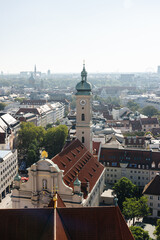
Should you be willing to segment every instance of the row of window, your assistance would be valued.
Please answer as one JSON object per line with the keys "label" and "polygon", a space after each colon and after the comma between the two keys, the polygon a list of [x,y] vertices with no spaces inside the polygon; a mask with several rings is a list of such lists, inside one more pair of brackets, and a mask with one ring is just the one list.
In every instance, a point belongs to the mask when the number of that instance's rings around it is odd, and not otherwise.
{"label": "row of window", "polygon": [[[153,197],[155,198],[155,197],[159,199],[157,200],[160,200],[160,196],[156,197],[158,196]],[[152,194],[150,197],[151,201],[153,198]]]}
{"label": "row of window", "polygon": [[[150,207],[154,206],[153,205],[152,201],[150,204]],[[157,207],[160,207],[160,203],[159,204],[158,202]]]}

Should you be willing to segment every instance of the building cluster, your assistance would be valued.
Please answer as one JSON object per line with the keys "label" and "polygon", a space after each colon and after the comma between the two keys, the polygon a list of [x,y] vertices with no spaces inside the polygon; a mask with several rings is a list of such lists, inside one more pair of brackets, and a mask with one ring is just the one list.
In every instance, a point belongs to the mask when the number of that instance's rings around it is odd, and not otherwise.
{"label": "building cluster", "polygon": [[[160,194],[159,190],[160,178],[158,174],[160,173],[160,142],[151,135],[154,130],[157,134],[160,128],[157,118],[152,118],[135,113],[134,115],[127,107],[117,109],[101,104],[96,101],[92,102],[92,86],[87,80],[87,73],[84,65],[81,74],[81,81],[77,83],[75,96],[76,100],[76,111],[70,112],[69,117],[64,119],[64,113],[69,104],[67,103],[32,99],[23,101],[14,116],[15,123],[10,122],[10,127],[6,124],[4,131],[5,134],[9,132],[17,132],[16,128],[20,122],[32,122],[37,126],[41,126],[45,127],[49,124],[53,124],[58,120],[60,120],[69,127],[68,137],[62,151],[51,159],[48,159],[47,153],[43,151],[40,160],[33,164],[28,169],[28,178],[26,182],[23,181],[16,168],[17,164],[17,155],[16,151],[4,150],[4,154],[0,152],[2,162],[1,194],[1,198],[6,195],[6,191],[10,192],[10,186],[13,185],[12,196],[12,205],[14,209],[8,212],[12,220],[13,215],[17,214],[15,222],[18,224],[20,216],[23,215],[23,220],[21,224],[25,225],[25,235],[29,226],[29,222],[33,218],[36,223],[32,226],[36,240],[38,235],[38,224],[41,219],[42,228],[41,237],[51,239],[49,236],[55,237],[55,239],[107,239],[108,235],[113,240],[123,240],[134,239],[125,222],[117,205],[117,198],[113,195],[113,191],[109,189],[105,190],[114,184],[123,177],[126,177],[142,189],[144,188],[143,194],[147,196],[149,206],[151,209],[151,217],[160,217]],[[134,132],[145,132],[144,136],[128,135],[123,136],[123,133],[132,133]],[[112,205],[108,207],[98,207],[100,203]],[[4,224],[6,224],[7,214],[5,211],[4,216]],[[129,75],[130,79],[134,79],[134,75]],[[17,239],[20,239],[22,233],[19,233]],[[4,229],[2,236],[7,234]],[[125,81],[126,76],[120,76]],[[101,94],[105,94],[103,88]]]}
{"label": "building cluster", "polygon": [[64,103],[56,102],[53,103],[53,102],[48,103],[44,100],[26,100],[21,103],[19,108],[15,115],[16,119],[17,119],[21,122],[32,122],[37,126],[47,127],[47,124],[55,124],[57,120],[60,120],[64,118],[65,110],[65,105]]}

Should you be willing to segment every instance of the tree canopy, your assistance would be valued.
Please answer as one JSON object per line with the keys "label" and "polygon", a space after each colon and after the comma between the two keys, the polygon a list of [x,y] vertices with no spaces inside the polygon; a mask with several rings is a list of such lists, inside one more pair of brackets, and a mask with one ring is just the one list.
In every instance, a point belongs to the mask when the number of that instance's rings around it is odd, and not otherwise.
{"label": "tree canopy", "polygon": [[67,137],[68,130],[66,126],[64,125],[60,125],[57,127],[48,128],[46,131],[42,126],[37,127],[32,123],[28,123],[22,122],[21,125],[19,132],[18,139],[18,147],[19,159],[27,161],[26,162],[27,167],[39,160],[40,153],[40,149],[44,148],[48,153],[49,157],[50,158],[51,158],[61,151]]}
{"label": "tree canopy", "polygon": [[118,200],[118,204],[121,210],[123,207],[123,202],[124,202],[126,198],[131,198],[135,196],[136,193],[137,195],[138,190],[136,185],[131,182],[128,178],[124,177],[122,178],[118,181],[114,185],[113,189],[117,196]]}
{"label": "tree canopy", "polygon": [[131,100],[127,102],[127,106],[130,110],[134,112],[138,110],[139,109],[139,105],[135,102],[132,100]]}
{"label": "tree canopy", "polygon": [[157,240],[160,240],[160,219],[158,219],[157,222],[157,227],[156,225],[155,230],[153,234],[155,235]]}
{"label": "tree canopy", "polygon": [[135,197],[133,198],[126,198],[126,199],[123,203],[123,213],[126,219],[131,220],[133,219],[133,226],[135,222],[135,218],[137,218],[144,217],[149,215],[149,208],[147,204],[147,200],[148,201],[146,197],[142,196],[141,198],[137,199]]}
{"label": "tree canopy", "polygon": [[44,142],[44,147],[45,149],[48,153],[49,158],[51,158],[60,152],[64,144],[67,137],[68,132],[68,128],[64,125],[59,125],[59,126],[51,128],[49,128],[46,132]]}
{"label": "tree canopy", "polygon": [[0,105],[0,110],[4,110],[4,109],[6,105],[6,104],[1,102]]}
{"label": "tree canopy", "polygon": [[147,116],[151,117],[155,115],[159,114],[159,111],[153,106],[149,105],[147,106],[142,109],[142,113]]}
{"label": "tree canopy", "polygon": [[130,229],[132,233],[134,238],[136,239],[134,240],[150,240],[150,238],[148,232],[149,231],[146,231],[140,227],[138,226],[131,226]]}

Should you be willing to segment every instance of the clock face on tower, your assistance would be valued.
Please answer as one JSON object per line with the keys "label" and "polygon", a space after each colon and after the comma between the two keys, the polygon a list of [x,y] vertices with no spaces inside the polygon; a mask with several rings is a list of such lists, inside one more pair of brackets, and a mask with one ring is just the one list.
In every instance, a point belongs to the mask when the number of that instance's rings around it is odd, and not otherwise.
{"label": "clock face on tower", "polygon": [[80,104],[83,106],[86,105],[86,100],[82,100],[84,99],[80,100]]}

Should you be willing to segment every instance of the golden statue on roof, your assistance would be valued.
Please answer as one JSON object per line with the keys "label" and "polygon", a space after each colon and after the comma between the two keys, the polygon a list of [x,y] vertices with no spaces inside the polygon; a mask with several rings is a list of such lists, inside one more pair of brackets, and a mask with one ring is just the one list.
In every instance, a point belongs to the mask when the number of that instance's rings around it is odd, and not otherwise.
{"label": "golden statue on roof", "polygon": [[48,154],[44,149],[41,154],[41,157],[42,159],[46,159],[48,156]]}

